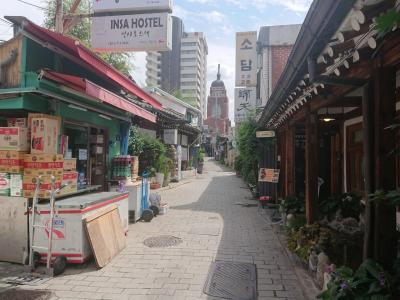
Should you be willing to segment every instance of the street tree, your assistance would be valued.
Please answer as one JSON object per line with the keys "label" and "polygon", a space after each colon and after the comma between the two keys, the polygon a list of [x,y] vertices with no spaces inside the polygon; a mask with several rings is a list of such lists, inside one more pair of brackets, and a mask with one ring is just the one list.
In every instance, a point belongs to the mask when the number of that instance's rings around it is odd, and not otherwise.
{"label": "street tree", "polygon": [[[125,52],[127,53],[99,53],[97,54],[107,62],[126,75],[128,75],[133,68],[131,61],[132,57],[131,53]],[[69,30],[68,35],[69,35],[77,39],[89,48],[91,47],[90,40],[90,30],[91,22],[89,17],[82,17],[79,22]],[[56,0],[47,0],[47,5],[45,13],[44,27],[48,29],[54,30],[56,22]],[[74,13],[75,14],[90,14],[91,0],[81,0]],[[63,0],[63,13],[68,15],[75,1],[73,0]]]}

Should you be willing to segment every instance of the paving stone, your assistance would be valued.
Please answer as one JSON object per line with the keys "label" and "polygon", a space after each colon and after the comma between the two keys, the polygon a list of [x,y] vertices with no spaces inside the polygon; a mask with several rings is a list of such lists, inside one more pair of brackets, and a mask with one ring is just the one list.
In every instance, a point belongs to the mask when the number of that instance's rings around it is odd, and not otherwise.
{"label": "paving stone", "polygon": [[[127,247],[104,268],[98,270],[93,261],[85,267],[69,266],[63,275],[51,280],[38,289],[48,289],[54,291],[54,300],[67,299],[125,299],[172,299],[177,300],[214,299],[201,293],[212,262],[218,260],[256,263],[258,278],[259,299],[303,299],[299,282],[295,272],[273,230],[257,213],[257,207],[242,207],[234,203],[247,201],[251,195],[247,189],[239,188],[245,185],[232,171],[223,168],[211,161],[205,163],[205,173],[173,189],[166,189],[159,191],[163,202],[169,203],[170,209],[167,214],[158,216],[149,223],[140,222],[130,225],[127,240]],[[175,246],[162,248],[148,248],[142,242],[147,238],[161,235],[172,235],[182,239],[182,243]]]}

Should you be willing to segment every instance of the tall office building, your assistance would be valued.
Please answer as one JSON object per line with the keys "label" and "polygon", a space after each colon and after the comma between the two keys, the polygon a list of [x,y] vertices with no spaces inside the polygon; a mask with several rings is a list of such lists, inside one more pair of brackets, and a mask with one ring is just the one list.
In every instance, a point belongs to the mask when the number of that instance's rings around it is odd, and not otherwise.
{"label": "tall office building", "polygon": [[203,116],[206,116],[207,105],[206,101],[207,69],[207,64],[208,46],[203,32],[193,32],[187,33],[183,31],[184,27],[181,20],[177,17],[173,17],[172,41],[172,50],[165,52],[148,52],[147,56],[146,71],[146,85],[160,88],[168,92],[173,92],[177,90],[181,90],[184,100],[202,111]]}
{"label": "tall office building", "polygon": [[172,18],[172,47],[171,51],[155,52],[148,52],[146,60],[146,85],[152,87],[158,87],[168,92],[172,92],[180,89],[181,45],[184,29],[182,20],[174,16]]}
{"label": "tall office building", "polygon": [[204,33],[200,32],[192,32],[188,33],[184,32],[181,45],[181,89],[183,97],[191,104],[198,108],[202,111],[203,116],[206,116],[207,107],[206,98],[207,72],[207,62],[208,48]]}

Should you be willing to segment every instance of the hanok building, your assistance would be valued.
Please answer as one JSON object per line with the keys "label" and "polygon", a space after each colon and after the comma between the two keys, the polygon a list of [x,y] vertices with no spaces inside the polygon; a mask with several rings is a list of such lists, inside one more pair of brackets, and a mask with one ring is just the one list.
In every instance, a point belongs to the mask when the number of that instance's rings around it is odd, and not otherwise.
{"label": "hanok building", "polygon": [[[398,133],[388,128],[396,122],[400,107],[400,31],[396,27],[387,34],[379,34],[374,26],[376,17],[399,5],[398,1],[363,0],[327,1],[314,0],[310,8],[282,75],[267,102],[259,124],[277,132],[277,167],[281,170],[278,195],[283,197],[303,193],[305,194],[307,222],[311,223],[319,219],[318,212],[319,202],[326,197],[347,192],[355,192],[367,199],[369,194],[377,190],[389,191],[399,187],[400,171],[399,157],[392,153],[399,143]],[[385,266],[390,265],[396,253],[396,208],[381,204],[377,205],[366,200],[364,251],[364,258],[372,257]]]}

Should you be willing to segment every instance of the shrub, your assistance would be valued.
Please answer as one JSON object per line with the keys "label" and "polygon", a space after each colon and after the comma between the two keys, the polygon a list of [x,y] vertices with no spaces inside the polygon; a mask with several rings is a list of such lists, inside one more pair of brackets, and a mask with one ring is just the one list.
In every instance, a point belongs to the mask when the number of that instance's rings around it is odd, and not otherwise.
{"label": "shrub", "polygon": [[371,259],[368,259],[363,262],[355,273],[354,273],[352,269],[344,266],[339,268],[331,273],[332,279],[328,284],[327,289],[318,296],[319,299],[329,300],[344,299],[342,300],[353,299],[373,300],[376,299],[394,299],[391,290],[391,280],[389,275],[385,272],[381,266]]}
{"label": "shrub", "polygon": [[160,157],[165,155],[166,149],[164,145],[160,140],[149,135],[145,133],[139,133],[136,127],[132,127],[130,133],[129,143],[128,147],[128,151],[130,155],[135,155],[139,156],[139,174],[141,174],[145,171],[150,171],[151,168],[157,168],[157,163]]}
{"label": "shrub", "polygon": [[331,220],[339,210],[343,218],[350,218],[348,217],[354,218],[358,220],[360,215],[364,210],[364,205],[361,201],[361,196],[351,193],[346,193],[335,197],[331,197],[325,200],[321,201],[320,206],[321,215],[326,216]]}

